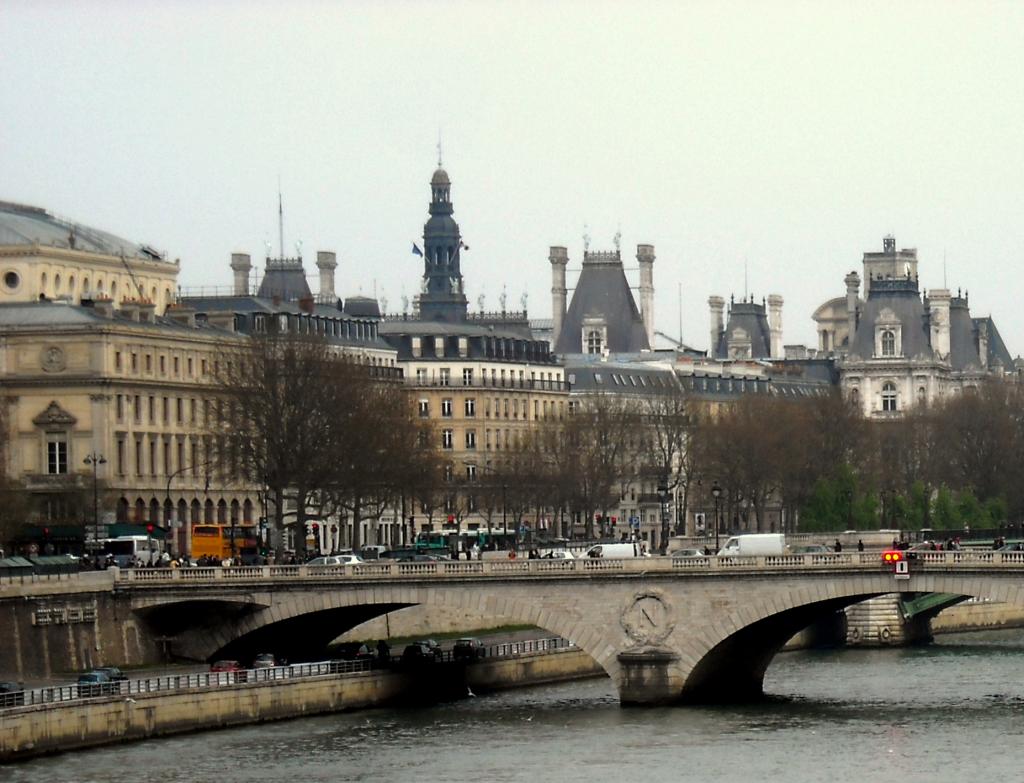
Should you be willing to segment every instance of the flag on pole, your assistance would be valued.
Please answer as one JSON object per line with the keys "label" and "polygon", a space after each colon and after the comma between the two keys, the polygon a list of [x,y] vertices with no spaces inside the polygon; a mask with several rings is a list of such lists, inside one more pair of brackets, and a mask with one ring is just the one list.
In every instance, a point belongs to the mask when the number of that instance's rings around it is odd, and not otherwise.
{"label": "flag on pole", "polygon": [[423,253],[416,243],[414,241],[412,244],[412,254],[423,257]]}

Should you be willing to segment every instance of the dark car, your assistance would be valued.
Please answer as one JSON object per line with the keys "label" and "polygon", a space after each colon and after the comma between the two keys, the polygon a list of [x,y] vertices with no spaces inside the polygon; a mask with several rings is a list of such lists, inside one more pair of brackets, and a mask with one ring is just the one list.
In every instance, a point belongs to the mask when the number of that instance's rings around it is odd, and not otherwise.
{"label": "dark car", "polygon": [[480,639],[467,637],[455,640],[452,650],[453,659],[461,661],[472,661],[484,657],[485,653],[485,647],[483,643]]}
{"label": "dark car", "polygon": [[417,641],[406,646],[403,651],[402,658],[402,663],[431,663],[438,660],[433,651],[424,641]]}
{"label": "dark car", "polygon": [[209,671],[214,672],[236,672],[242,670],[241,664],[236,660],[231,660],[225,659],[214,662],[211,666]]}
{"label": "dark car", "polygon": [[24,685],[20,683],[7,681],[0,681],[0,707],[8,707],[25,705],[25,698]]}
{"label": "dark car", "polygon": [[423,645],[428,649],[435,659],[439,660],[443,658],[444,653],[439,643],[433,639],[424,639],[422,640],[418,640],[417,643]]}
{"label": "dark car", "polygon": [[108,675],[103,672],[97,671],[92,671],[79,675],[76,685],[79,697],[86,697],[108,695],[114,691],[114,684],[110,679]]}
{"label": "dark car", "polygon": [[348,661],[359,660],[372,659],[374,655],[373,651],[365,644],[357,642],[345,642],[337,646],[338,658]]}
{"label": "dark car", "polygon": [[269,653],[264,653],[256,656],[253,661],[252,666],[253,669],[268,668],[272,668],[278,665],[274,655]]}
{"label": "dark car", "polygon": [[108,667],[98,667],[92,671],[105,673],[111,681],[116,682],[125,681],[129,678],[123,673],[121,669],[117,667],[110,666]]}

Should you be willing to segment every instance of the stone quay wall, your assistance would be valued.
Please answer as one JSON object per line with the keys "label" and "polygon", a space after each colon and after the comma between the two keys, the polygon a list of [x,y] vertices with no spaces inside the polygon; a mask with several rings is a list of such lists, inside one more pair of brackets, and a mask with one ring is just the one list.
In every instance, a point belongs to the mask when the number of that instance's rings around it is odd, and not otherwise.
{"label": "stone quay wall", "polygon": [[[604,675],[603,671],[585,652],[569,649],[491,661],[481,661],[464,668],[447,667],[453,676],[449,679],[435,675],[435,664],[416,671],[374,670],[352,674],[330,675],[180,691],[100,698],[0,710],[0,763],[59,752],[192,731],[214,729],[385,705],[409,699],[466,696],[466,687],[482,692]],[[445,689],[435,689],[440,681]]]}

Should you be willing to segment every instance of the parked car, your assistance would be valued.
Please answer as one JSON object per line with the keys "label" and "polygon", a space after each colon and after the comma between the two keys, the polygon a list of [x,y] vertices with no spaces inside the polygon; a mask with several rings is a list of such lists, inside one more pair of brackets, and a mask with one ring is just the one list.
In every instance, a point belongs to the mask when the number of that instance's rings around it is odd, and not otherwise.
{"label": "parked car", "polygon": [[462,661],[472,661],[484,657],[485,653],[485,647],[482,641],[477,638],[466,637],[455,640],[452,650],[452,655],[455,660]]}
{"label": "parked car", "polygon": [[80,674],[76,683],[77,689],[77,693],[79,697],[88,697],[108,695],[114,691],[114,684],[105,672],[95,671]]}
{"label": "parked car", "polygon": [[365,562],[358,555],[350,554],[342,554],[316,557],[306,563],[309,566],[340,566]]}
{"label": "parked car", "polygon": [[121,669],[117,667],[110,666],[108,667],[98,667],[92,671],[102,672],[107,675],[112,682],[128,681],[128,677],[123,673]]}
{"label": "parked car", "polygon": [[403,650],[402,659],[402,663],[432,663],[438,659],[429,645],[423,641],[419,641],[408,644]]}
{"label": "parked car", "polygon": [[705,555],[702,549],[695,548],[686,548],[677,550],[672,553],[672,558],[687,558],[704,557]]}
{"label": "parked car", "polygon": [[565,550],[553,550],[543,555],[543,559],[553,559],[572,560],[576,559],[572,552]]}
{"label": "parked car", "polygon": [[0,681],[0,707],[24,706],[25,700],[24,684],[10,681]]}
{"label": "parked car", "polygon": [[338,653],[338,658],[348,661],[357,660],[372,659],[375,655],[366,644],[355,642],[348,642],[340,644],[337,648]]}
{"label": "parked car", "polygon": [[209,671],[213,672],[235,672],[243,670],[239,661],[227,659],[215,661],[211,666]]}
{"label": "parked car", "polygon": [[251,668],[255,669],[268,668],[272,668],[278,665],[278,664],[273,654],[267,653],[259,654],[254,658]]}
{"label": "parked car", "polygon": [[436,640],[428,638],[429,639],[418,640],[418,643],[426,646],[434,657],[439,660],[443,658],[444,653],[440,645]]}

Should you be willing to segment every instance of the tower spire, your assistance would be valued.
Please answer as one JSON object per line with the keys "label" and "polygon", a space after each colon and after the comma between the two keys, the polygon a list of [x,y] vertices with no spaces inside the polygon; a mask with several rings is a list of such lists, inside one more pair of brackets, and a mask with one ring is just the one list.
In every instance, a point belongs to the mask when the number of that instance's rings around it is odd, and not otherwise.
{"label": "tower spire", "polygon": [[443,168],[442,155],[442,139],[441,130],[439,127],[437,149],[438,153],[438,168]]}
{"label": "tower spire", "polygon": [[281,180],[279,175],[278,191],[279,199],[279,257],[283,259],[285,257],[284,253],[283,226],[283,204],[281,186]]}

